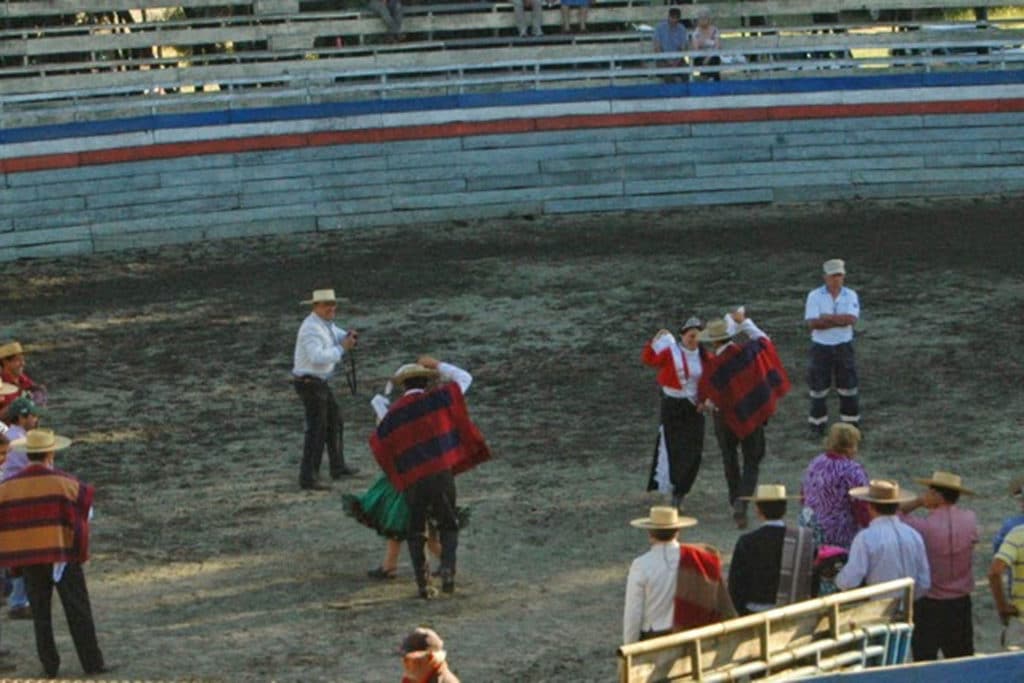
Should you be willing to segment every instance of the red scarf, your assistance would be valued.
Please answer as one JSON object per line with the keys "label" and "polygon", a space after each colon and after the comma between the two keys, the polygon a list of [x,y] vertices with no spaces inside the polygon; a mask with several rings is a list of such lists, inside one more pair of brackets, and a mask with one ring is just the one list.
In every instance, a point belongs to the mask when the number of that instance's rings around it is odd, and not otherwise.
{"label": "red scarf", "polygon": [[673,623],[673,631],[681,631],[719,622],[737,616],[722,576],[721,560],[717,551],[709,546],[680,544],[680,560],[674,604]]}

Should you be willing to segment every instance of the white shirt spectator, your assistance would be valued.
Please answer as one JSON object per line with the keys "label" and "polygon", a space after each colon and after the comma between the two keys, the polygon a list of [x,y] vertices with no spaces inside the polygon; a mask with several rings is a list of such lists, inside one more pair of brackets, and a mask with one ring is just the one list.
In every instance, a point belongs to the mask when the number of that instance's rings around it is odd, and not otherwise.
{"label": "white shirt spectator", "polygon": [[836,586],[844,590],[859,587],[863,584],[872,585],[910,576],[915,582],[914,592],[915,598],[925,595],[931,587],[930,570],[923,540],[919,533],[893,515],[880,515],[872,520],[869,525],[855,536],[850,549],[848,561],[835,579]]}
{"label": "white shirt spectator", "polygon": [[[808,293],[805,308],[805,322],[816,319],[823,315],[850,315],[859,318],[860,312],[858,296],[855,291],[846,287],[842,287],[837,297],[833,298],[826,286],[822,285]],[[852,341],[854,334],[852,325],[822,329],[815,329],[811,331],[811,338],[814,343],[830,346],[834,346]]]}
{"label": "white shirt spectator", "polygon": [[623,644],[639,641],[643,631],[662,631],[671,629],[673,625],[674,606],[680,557],[680,544],[675,540],[663,543],[654,543],[648,552],[638,557],[632,562],[627,579],[623,625]]}
{"label": "white shirt spectator", "polygon": [[312,375],[326,381],[332,375],[336,364],[341,360],[345,350],[339,345],[348,336],[347,332],[314,313],[310,313],[304,320],[297,333],[292,374],[296,376]]}

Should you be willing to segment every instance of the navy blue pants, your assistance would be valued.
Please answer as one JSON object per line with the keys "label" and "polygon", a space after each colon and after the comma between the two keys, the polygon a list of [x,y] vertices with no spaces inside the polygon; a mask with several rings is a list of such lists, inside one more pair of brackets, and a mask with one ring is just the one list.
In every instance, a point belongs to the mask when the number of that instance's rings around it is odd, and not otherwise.
{"label": "navy blue pants", "polygon": [[833,383],[839,396],[840,421],[856,425],[860,422],[858,387],[858,379],[853,342],[848,342],[833,346],[814,343],[810,347],[807,379],[810,399],[809,423],[814,427],[825,426],[828,421],[827,398]]}

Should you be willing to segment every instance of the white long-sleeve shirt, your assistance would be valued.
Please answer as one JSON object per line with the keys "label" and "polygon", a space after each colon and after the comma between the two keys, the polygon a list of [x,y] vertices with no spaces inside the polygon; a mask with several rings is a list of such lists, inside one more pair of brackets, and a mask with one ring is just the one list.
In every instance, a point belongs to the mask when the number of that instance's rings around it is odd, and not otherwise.
{"label": "white long-sleeve shirt", "polygon": [[664,543],[654,543],[648,552],[638,557],[632,562],[627,579],[623,623],[623,645],[638,641],[642,632],[652,630],[658,631],[671,629],[673,624],[674,605],[680,557],[680,546],[677,540]]}
{"label": "white long-sleeve shirt", "polygon": [[341,359],[344,353],[341,343],[348,335],[346,331],[338,327],[328,320],[323,319],[315,313],[310,313],[303,321],[297,333],[292,374],[296,376],[310,375],[326,380],[330,378],[336,365]]}
{"label": "white long-sleeve shirt", "polygon": [[[441,362],[437,368],[440,374],[440,382],[454,381],[458,384],[463,394],[467,392],[473,380],[472,375],[467,371],[449,363]],[[385,396],[378,394],[372,398],[370,403],[376,415],[379,423],[387,413],[390,403]],[[421,393],[425,390],[416,388],[407,391],[402,395]]]}

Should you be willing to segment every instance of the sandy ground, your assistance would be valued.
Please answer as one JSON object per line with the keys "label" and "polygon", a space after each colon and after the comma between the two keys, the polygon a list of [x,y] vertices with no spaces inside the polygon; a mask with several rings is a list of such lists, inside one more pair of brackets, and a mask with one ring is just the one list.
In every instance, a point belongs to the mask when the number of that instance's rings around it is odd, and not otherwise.
{"label": "sandy ground", "polygon": [[[692,311],[708,317],[740,303],[775,340],[796,387],[767,429],[769,448],[761,479],[794,486],[818,446],[805,438],[803,300],[826,257],[843,256],[863,305],[859,347],[866,439],[861,456],[870,474],[904,481],[942,467],[958,471],[982,494],[970,502],[983,522],[975,575],[985,578],[991,534],[1014,506],[1003,489],[1021,467],[1021,255],[1019,228],[1024,200],[835,205],[803,208],[697,208],[683,212],[522,220],[239,241],[78,259],[6,263],[0,298],[3,334],[30,345],[29,373],[50,386],[50,425],[78,440],[57,464],[97,486],[94,553],[87,570],[102,645],[119,678],[230,681],[396,681],[401,674],[395,647],[409,627],[429,623],[445,637],[453,667],[466,682],[613,680],[626,570],[647,541],[626,523],[658,499],[643,490],[657,423],[658,394],[652,373],[638,362],[642,342],[660,326],[675,328]],[[470,407],[495,452],[495,460],[459,479],[459,498],[473,507],[472,524],[461,537],[458,593],[430,604],[417,600],[405,555],[399,580],[382,585],[364,577],[383,552],[380,539],[342,514],[340,493],[365,489],[378,475],[366,442],[373,423],[368,399],[392,369],[421,352],[430,352],[473,371]],[[303,297],[321,286],[333,286],[351,301],[339,309],[340,324],[361,329],[360,396],[342,396],[348,460],[363,471],[329,493],[309,494],[296,488],[303,412],[287,380]],[[709,429],[703,469],[687,506],[702,522],[686,535],[730,551],[735,541],[717,449]],[[38,675],[30,623],[3,619],[3,645],[14,649],[21,676]],[[996,621],[986,589],[980,586],[975,601],[978,649],[995,649]],[[66,676],[82,675],[58,608],[56,618]]]}

